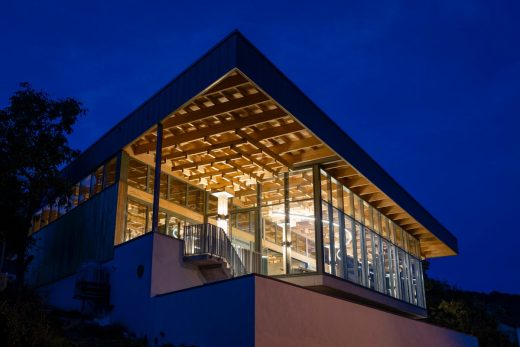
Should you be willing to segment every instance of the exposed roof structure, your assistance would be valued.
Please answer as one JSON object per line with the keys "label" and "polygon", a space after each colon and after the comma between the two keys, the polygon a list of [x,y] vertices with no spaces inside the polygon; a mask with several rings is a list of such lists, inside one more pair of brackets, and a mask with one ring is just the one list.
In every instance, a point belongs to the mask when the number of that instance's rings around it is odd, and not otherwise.
{"label": "exposed roof structure", "polygon": [[163,165],[176,175],[208,190],[227,189],[239,191],[238,196],[247,201],[252,182],[262,182],[283,172],[318,163],[334,177],[421,241],[421,254],[426,257],[453,255],[457,252],[457,240],[392,178],[358,145],[246,39],[238,32],[233,32],[190,67],[112,129],[88,149],[66,170],[75,179],[124,148],[152,162],[156,147],[156,126],[161,121],[164,129],[162,153]]}

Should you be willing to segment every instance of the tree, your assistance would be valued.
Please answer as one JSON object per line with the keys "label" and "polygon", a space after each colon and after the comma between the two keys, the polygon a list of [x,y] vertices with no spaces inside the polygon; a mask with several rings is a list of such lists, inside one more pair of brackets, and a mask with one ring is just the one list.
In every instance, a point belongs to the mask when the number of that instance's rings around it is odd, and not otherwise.
{"label": "tree", "polygon": [[501,346],[506,347],[515,346],[498,328],[501,307],[495,307],[488,302],[486,294],[463,291],[451,286],[444,282],[430,278],[427,273],[429,262],[423,262],[425,288],[428,310],[428,321],[433,324],[456,330],[477,337],[479,341],[479,346],[492,346],[496,347]]}
{"label": "tree", "polygon": [[27,255],[27,248],[30,243],[28,234],[31,224],[31,217],[43,202],[65,195],[68,188],[68,183],[59,170],[71,161],[80,153],[69,146],[68,137],[73,131],[73,126],[79,117],[85,113],[81,103],[73,98],[68,98],[57,100],[51,99],[47,93],[35,90],[27,83],[23,83],[9,100],[9,105],[0,111],[0,218],[0,238],[11,252],[16,252],[16,266],[17,284],[23,284],[25,270],[28,262]]}

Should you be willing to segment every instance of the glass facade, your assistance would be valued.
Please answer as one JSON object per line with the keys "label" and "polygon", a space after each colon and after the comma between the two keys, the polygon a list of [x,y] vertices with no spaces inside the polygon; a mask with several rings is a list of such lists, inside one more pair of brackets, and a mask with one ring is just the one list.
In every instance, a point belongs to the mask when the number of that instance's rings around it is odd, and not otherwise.
{"label": "glass facade", "polygon": [[321,171],[322,207],[322,233],[324,248],[324,262],[325,272],[418,306],[425,307],[424,290],[418,240],[390,220],[323,171]]}
{"label": "glass facade", "polygon": [[50,223],[58,219],[82,203],[88,200],[114,183],[116,178],[117,158],[115,157],[99,167],[80,181],[72,186],[68,196],[55,198],[53,201],[46,204],[34,214],[32,220],[31,233],[36,232]]}

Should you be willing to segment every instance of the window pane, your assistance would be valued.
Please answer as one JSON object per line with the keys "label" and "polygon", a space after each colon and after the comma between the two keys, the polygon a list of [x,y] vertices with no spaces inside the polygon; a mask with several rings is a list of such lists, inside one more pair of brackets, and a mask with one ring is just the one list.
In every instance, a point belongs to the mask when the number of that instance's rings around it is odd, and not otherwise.
{"label": "window pane", "polygon": [[359,197],[354,195],[354,214],[355,220],[361,223],[364,223],[363,216],[363,212],[362,201]]}
{"label": "window pane", "polygon": [[389,239],[389,231],[388,220],[385,216],[381,215],[380,214],[381,220],[381,235],[387,239]]}
{"label": "window pane", "polygon": [[364,218],[364,225],[370,229],[374,230],[373,229],[373,224],[372,217],[371,208],[369,204],[363,201],[363,206],[364,212],[363,210]]}
{"label": "window pane", "polygon": [[330,199],[331,199],[329,191],[330,191],[329,181],[328,176],[324,171],[321,171],[320,177],[321,183],[321,196],[322,200],[327,202],[330,203]]}
{"label": "window pane", "polygon": [[[232,203],[236,206],[242,208],[248,208],[257,206],[257,185],[258,184],[254,183],[247,186],[247,190],[242,190],[233,198]],[[216,214],[216,207],[215,212]]]}
{"label": "window pane", "polygon": [[332,178],[331,179],[331,194],[332,204],[335,208],[342,209],[342,203],[343,203],[341,194],[342,192],[342,187],[336,179]]}
{"label": "window pane", "polygon": [[115,182],[116,174],[117,158],[115,157],[109,161],[105,166],[105,168],[104,187],[108,187],[109,186]]}
{"label": "window pane", "polygon": [[272,250],[267,248],[264,252],[262,259],[263,266],[264,270],[262,272],[270,276],[277,275],[285,274],[285,269],[283,257],[283,254]]}
{"label": "window pane", "polygon": [[314,204],[313,200],[303,200],[305,201],[292,202],[289,204],[290,216],[290,229],[292,246],[292,250],[305,256],[305,268],[297,267],[292,267],[297,272],[307,272],[316,270],[315,230],[314,211]]}
{"label": "window pane", "polygon": [[329,220],[333,217],[329,213],[329,204],[322,202],[322,224],[323,252],[325,272],[331,274],[335,274],[335,267],[333,270],[333,265],[334,259],[331,253],[331,239],[330,235],[331,231],[330,225],[331,221]]}
{"label": "window pane", "polygon": [[194,211],[201,212],[203,211],[204,205],[204,195],[203,191],[195,187],[189,186],[188,185],[187,205],[186,203],[187,208],[188,208]]}
{"label": "window pane", "polygon": [[284,202],[284,183],[283,174],[278,177],[274,177],[270,179],[266,180],[262,183],[262,188],[261,201],[262,205],[266,205],[282,203]]}
{"label": "window pane", "polygon": [[144,205],[129,199],[127,207],[127,217],[126,228],[124,237],[124,241],[127,241],[144,234],[146,232],[147,224],[147,207]]}
{"label": "window pane", "polygon": [[40,223],[41,227],[46,226],[49,222],[50,206],[48,205],[46,205],[43,209],[41,217],[41,219]]}
{"label": "window pane", "polygon": [[173,177],[170,177],[170,183],[169,194],[167,200],[182,206],[186,205],[187,184]]}
{"label": "window pane", "polygon": [[189,226],[191,224],[190,223],[184,220],[171,215],[169,215],[167,219],[168,219],[167,230],[166,234],[172,236],[176,238],[182,238],[184,234],[184,230],[185,226]]}
{"label": "window pane", "polygon": [[353,211],[352,202],[352,194],[350,190],[348,188],[344,187],[343,188],[343,209],[346,214],[350,216],[352,216]]}
{"label": "window pane", "polygon": [[147,165],[136,160],[130,157],[128,168],[128,185],[143,191],[146,191],[147,183],[147,176],[148,170]]}
{"label": "window pane", "polygon": [[68,209],[70,210],[74,208],[78,205],[79,199],[79,183],[72,187],[71,192],[68,199]]}
{"label": "window pane", "polygon": [[345,239],[346,259],[347,275],[347,279],[354,282],[357,282],[356,260],[354,252],[355,247],[354,244],[354,223],[352,219],[346,216],[344,217]]}
{"label": "window pane", "polygon": [[371,207],[373,224],[373,229],[376,233],[380,234],[381,232],[381,228],[380,213],[375,209]]}
{"label": "window pane", "polygon": [[374,256],[372,246],[373,248],[372,231],[365,229],[365,237],[366,261],[366,265],[367,281],[368,279],[367,286],[371,289],[375,289]]}
{"label": "window pane", "polygon": [[92,188],[91,194],[93,195],[99,193],[103,188],[103,173],[104,167],[100,166],[94,173],[92,176],[91,188]]}
{"label": "window pane", "polygon": [[277,205],[273,205],[262,208],[262,212],[263,228],[264,234],[263,236],[265,240],[276,244],[281,246],[283,242],[283,231],[285,224],[285,219],[284,204],[279,204]]}
{"label": "window pane", "polygon": [[90,197],[90,191],[91,175],[88,175],[87,177],[83,179],[80,183],[79,202],[80,203],[89,199]]}
{"label": "window pane", "polygon": [[359,223],[355,223],[355,237],[356,243],[355,241],[356,247],[356,262],[358,278],[357,281],[358,284],[365,285],[366,281],[365,280],[365,270],[363,266],[363,262],[364,250],[362,246],[363,245],[362,240],[363,233],[362,232],[362,228]]}
{"label": "window pane", "polygon": [[288,187],[289,195],[288,197],[290,201],[310,199],[313,197],[313,179],[312,168],[307,170],[297,171],[289,173],[289,183]]}
{"label": "window pane", "polygon": [[58,207],[57,203],[53,203],[51,206],[50,212],[49,215],[49,223],[57,219],[58,215]]}
{"label": "window pane", "polygon": [[33,216],[32,221],[32,232],[35,232],[39,230],[40,228],[40,220],[42,212],[42,210],[38,210]]}
{"label": "window pane", "polygon": [[396,242],[398,246],[402,248],[404,247],[403,236],[403,232],[402,228],[396,225],[395,227],[396,237]]}

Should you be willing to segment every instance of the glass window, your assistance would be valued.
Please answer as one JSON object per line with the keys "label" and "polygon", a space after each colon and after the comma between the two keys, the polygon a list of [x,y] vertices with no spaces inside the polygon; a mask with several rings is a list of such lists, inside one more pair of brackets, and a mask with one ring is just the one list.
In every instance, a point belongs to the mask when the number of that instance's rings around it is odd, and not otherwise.
{"label": "glass window", "polygon": [[355,244],[354,233],[355,233],[354,226],[354,221],[350,218],[344,215],[345,243],[346,254],[345,261],[345,265],[347,269],[347,279],[357,283],[357,273],[356,262],[355,247],[354,242]]}
{"label": "glass window", "polygon": [[80,203],[89,199],[90,197],[90,191],[91,175],[89,175],[83,179],[80,183],[79,199],[79,203]]}
{"label": "glass window", "polygon": [[320,179],[321,181],[321,196],[322,200],[327,202],[330,203],[331,198],[330,193],[329,176],[323,171],[321,171]]}
{"label": "glass window", "polygon": [[147,187],[147,192],[148,192],[153,195],[154,193],[155,175],[155,168],[150,166],[147,166],[148,171],[147,176],[148,174]]}
{"label": "glass window", "polygon": [[374,261],[373,248],[372,231],[365,229],[365,245],[366,267],[367,281],[368,279],[367,286],[371,289],[375,289],[375,276]]}
{"label": "glass window", "polygon": [[[314,203],[313,199],[288,203],[290,212],[289,219],[290,232],[291,234],[292,250],[304,255],[308,258],[305,262],[307,266],[305,271],[316,271],[316,265],[315,234]],[[297,246],[294,246],[295,239]]]}
{"label": "glass window", "polygon": [[38,210],[33,216],[32,221],[32,232],[35,232],[39,230],[40,228],[40,220],[42,212],[42,210]]}
{"label": "glass window", "polygon": [[380,214],[381,224],[381,235],[387,239],[389,239],[389,232],[388,219],[384,216]]}
{"label": "glass window", "polygon": [[380,234],[381,232],[381,226],[380,213],[375,209],[371,207],[372,215],[373,219],[373,229],[376,233]]}
{"label": "glass window", "polygon": [[39,227],[43,227],[46,226],[49,222],[50,207],[51,206],[47,205],[43,207],[42,212],[40,224],[41,226]]}
{"label": "glass window", "polygon": [[362,201],[359,197],[354,195],[354,214],[355,220],[361,223],[364,223],[363,216],[363,212]]}
{"label": "glass window", "polygon": [[128,200],[127,209],[127,215],[126,228],[123,242],[124,241],[127,241],[144,234],[147,230],[147,206],[136,201]]}
{"label": "glass window", "polygon": [[78,205],[79,199],[79,183],[72,187],[71,192],[68,199],[68,209],[70,210],[74,208]]}
{"label": "glass window", "polygon": [[396,225],[395,224],[396,240],[397,246],[404,248],[403,233],[403,232],[402,228]]}
{"label": "glass window", "polygon": [[49,223],[57,219],[58,215],[58,207],[57,203],[53,203],[51,206],[50,212],[49,215]]}
{"label": "glass window", "polygon": [[167,230],[166,234],[170,236],[172,236],[176,238],[183,238],[184,233],[184,229],[185,227],[190,225],[190,223],[184,220],[171,215],[168,215],[167,220],[168,221],[167,226]]}
{"label": "glass window", "polygon": [[363,201],[363,205],[364,211],[363,210],[364,220],[364,225],[368,228],[373,230],[372,211],[372,210],[369,204]]}
{"label": "glass window", "polygon": [[[247,186],[247,190],[241,190],[237,192],[235,197],[233,197],[232,202],[236,207],[241,208],[248,208],[257,206],[257,185],[258,184],[254,183]],[[217,212],[217,207],[216,203],[217,199],[218,198],[214,197],[214,202],[213,203],[210,194],[210,202],[209,200],[210,208],[210,212],[213,207],[215,215]]]}
{"label": "glass window", "polygon": [[332,231],[330,224],[332,224],[330,220],[332,217],[329,213],[329,204],[323,201],[322,206],[322,225],[323,251],[325,272],[331,274],[335,274],[335,265],[332,248],[335,246],[331,243],[331,239],[330,235]]}
{"label": "glass window", "polygon": [[263,269],[262,273],[266,273],[270,276],[279,275],[285,274],[285,264],[283,254],[272,250],[267,248],[264,252],[262,259],[263,266],[264,270]]}
{"label": "glass window", "polygon": [[128,168],[128,185],[143,191],[146,191],[147,185],[147,180],[148,168],[146,164],[140,162],[130,157]]}
{"label": "glass window", "polygon": [[343,188],[343,210],[347,215],[352,216],[353,211],[352,200],[352,194],[350,190],[348,188],[344,187]]}
{"label": "glass window", "polygon": [[[158,220],[158,227],[157,231],[160,233],[166,234],[166,213],[162,211],[159,211]],[[152,222],[153,224],[153,210],[150,206],[148,209],[148,222],[149,224],[146,231],[151,231],[153,227]]]}
{"label": "glass window", "polygon": [[335,208],[342,209],[343,209],[342,189],[341,186],[337,180],[333,178],[331,178],[331,194],[332,204]]}
{"label": "glass window", "polygon": [[312,169],[306,169],[308,170],[296,171],[289,173],[288,196],[289,201],[295,201],[299,200],[312,199],[313,195],[313,176]]}
{"label": "glass window", "polygon": [[204,193],[201,189],[188,185],[187,200],[186,207],[194,211],[198,212],[202,212],[204,208]]}
{"label": "glass window", "polygon": [[111,185],[115,182],[116,175],[117,159],[118,158],[114,157],[105,165],[104,184],[104,188],[105,188]]}
{"label": "glass window", "polygon": [[247,211],[245,212],[236,212],[232,213],[231,218],[231,225],[235,228],[248,233],[254,234],[255,228],[255,211]]}
{"label": "glass window", "polygon": [[161,199],[165,199],[167,198],[168,182],[168,175],[161,173],[160,178],[160,197]]}
{"label": "glass window", "polygon": [[279,175],[267,180],[262,183],[261,201],[262,205],[266,205],[282,203],[284,202],[284,180],[283,175]]}
{"label": "glass window", "polygon": [[[186,206],[187,183],[181,181],[173,177],[170,177],[170,182],[169,193],[167,199],[169,201],[177,204],[182,206]],[[216,208],[215,211],[216,214]],[[215,200],[216,202],[216,197]]]}
{"label": "glass window", "polygon": [[362,241],[364,234],[361,226],[359,223],[355,223],[355,229],[356,251],[355,249],[357,259],[356,263],[358,276],[357,283],[363,285],[366,283],[365,276],[366,278],[366,272],[363,263],[364,252],[363,245],[364,242]]}
{"label": "glass window", "polygon": [[91,194],[93,195],[98,193],[102,191],[103,187],[103,175],[104,167],[100,166],[94,173],[92,176],[91,189],[92,189]]}
{"label": "glass window", "polygon": [[285,224],[285,210],[283,204],[279,204],[277,205],[273,205],[262,208],[263,231],[264,233],[263,238],[267,241],[274,243],[281,246],[283,242],[283,236]]}

